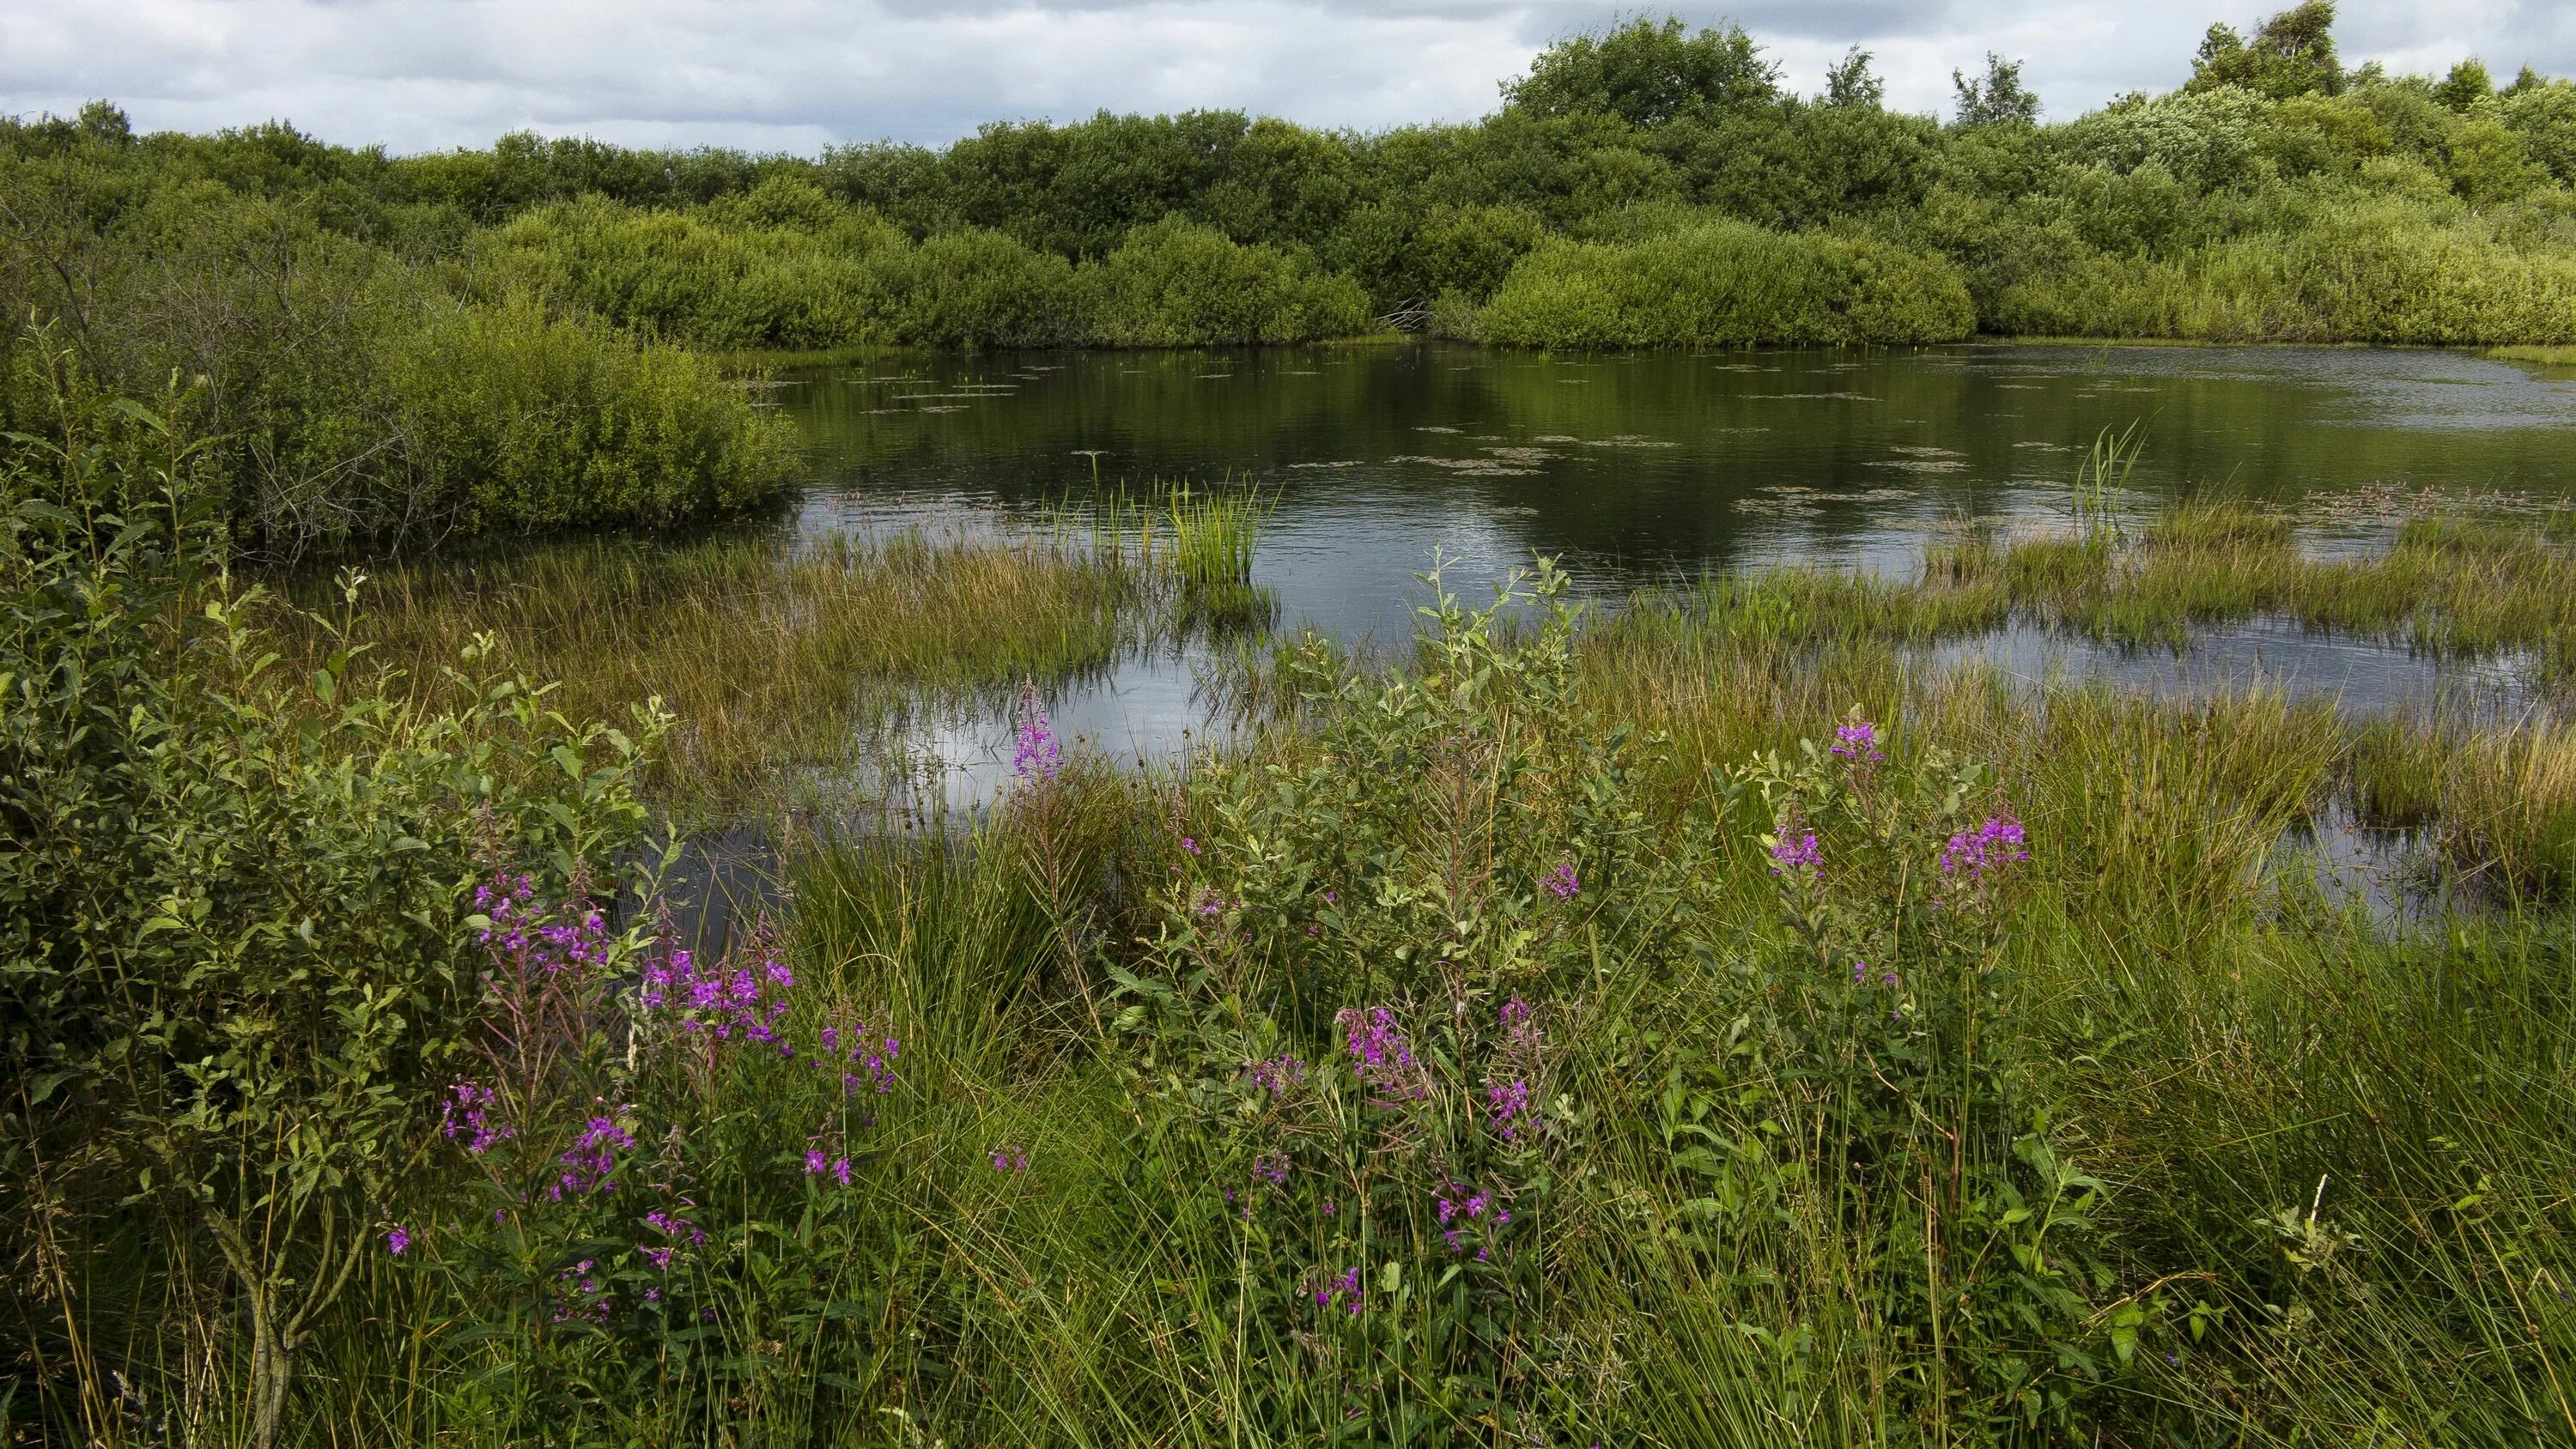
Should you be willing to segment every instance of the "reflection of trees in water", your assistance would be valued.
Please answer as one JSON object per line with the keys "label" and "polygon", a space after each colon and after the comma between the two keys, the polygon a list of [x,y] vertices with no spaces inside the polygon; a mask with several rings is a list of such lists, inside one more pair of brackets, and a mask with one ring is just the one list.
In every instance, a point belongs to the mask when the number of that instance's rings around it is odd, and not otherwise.
{"label": "reflection of trees in water", "polygon": [[[2562,455],[2576,405],[2500,364],[2444,355],[2320,349],[2192,349],[1968,346],[1897,353],[1816,351],[1556,357],[1442,344],[912,359],[876,368],[917,374],[901,388],[852,385],[820,373],[788,402],[809,430],[823,487],[952,489],[1022,504],[1088,488],[1096,449],[1102,478],[1138,482],[1251,471],[1279,490],[1288,519],[1333,518],[1357,535],[1401,517],[1470,509],[1486,533],[1628,578],[1735,567],[1751,558],[1840,553],[1959,515],[2044,507],[2071,482],[2074,458],[2100,429],[2143,421],[2148,445],[2132,486],[2156,496],[2214,487],[2280,498],[2400,479],[2442,485],[2564,487]],[[890,393],[953,394],[996,381],[1016,387],[934,415],[883,411]],[[2453,426],[2482,406],[2507,426]]]}

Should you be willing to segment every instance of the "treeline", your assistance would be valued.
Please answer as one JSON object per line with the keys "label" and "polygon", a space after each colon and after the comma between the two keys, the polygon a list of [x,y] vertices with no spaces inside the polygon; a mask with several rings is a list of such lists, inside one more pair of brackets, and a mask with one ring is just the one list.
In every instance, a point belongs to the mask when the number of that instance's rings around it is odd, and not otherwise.
{"label": "treeline", "polygon": [[457,534],[602,522],[662,523],[734,512],[775,495],[799,466],[794,431],[706,357],[524,289],[478,288],[460,267],[381,242],[291,168],[270,176],[221,164],[247,155],[234,138],[207,143],[136,140],[103,105],[69,126],[16,127],[0,152],[0,306],[13,323],[0,364],[0,430],[63,439],[66,415],[109,395],[141,396],[206,439],[209,497],[234,548],[282,560],[354,545],[414,546]]}
{"label": "treeline", "polygon": [[71,117],[0,123],[0,301],[121,391],[201,377],[241,533],[299,549],[317,541],[601,517],[679,518],[773,492],[793,465],[780,433],[702,364],[674,350],[1280,343],[1396,329],[1545,347],[1917,343],[1984,333],[2479,344],[2576,342],[2576,84],[2525,71],[2502,88],[2473,60],[2437,79],[2342,65],[2326,0],[2311,0],[2244,35],[2213,26],[2183,86],[2047,125],[2016,64],[1990,55],[1947,121],[1893,111],[1857,48],[1813,97],[1792,93],[1746,33],[1640,19],[1551,47],[1484,121],[1349,135],[1223,111],[992,125],[942,150],[886,142],[834,148],[815,159],[508,136],[488,149],[406,157],[322,143],[280,123],[206,136],[138,135],[104,102]]}

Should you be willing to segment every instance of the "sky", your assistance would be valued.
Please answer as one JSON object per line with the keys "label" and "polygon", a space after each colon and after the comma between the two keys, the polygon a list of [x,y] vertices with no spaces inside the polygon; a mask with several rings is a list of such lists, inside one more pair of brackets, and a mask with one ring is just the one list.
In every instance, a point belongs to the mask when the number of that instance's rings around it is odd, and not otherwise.
{"label": "sky", "polygon": [[[1634,13],[1636,5],[1532,0],[729,0],[0,0],[0,114],[70,113],[95,96],[123,105],[138,129],[202,131],[279,119],[335,143],[382,143],[397,154],[481,144],[516,128],[650,146],[714,145],[814,155],[829,144],[886,139],[941,145],[990,120],[1078,119],[1100,109],[1152,112],[1221,107],[1355,130],[1478,118],[1498,104],[1498,87],[1551,41]],[[1989,50],[2021,61],[2050,118],[2070,118],[2130,89],[2167,90],[2186,77],[2197,39],[2214,19],[2246,29],[2284,0],[1746,0],[1730,7],[1664,5],[1695,25],[1732,19],[1754,35],[1794,90],[1820,91],[1825,69],[1855,42],[1873,52],[1892,107],[1947,114],[1953,68],[1977,70]],[[2336,33],[2348,65],[2377,58],[2394,70],[2437,71],[2474,54],[2503,80],[2528,63],[2551,75],[2576,75],[2576,0],[2345,0]]]}

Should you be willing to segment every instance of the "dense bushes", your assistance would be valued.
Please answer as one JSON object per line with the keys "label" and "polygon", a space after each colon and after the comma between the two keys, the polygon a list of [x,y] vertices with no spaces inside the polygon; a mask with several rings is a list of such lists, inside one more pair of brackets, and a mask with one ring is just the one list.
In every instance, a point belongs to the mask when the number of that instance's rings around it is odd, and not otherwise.
{"label": "dense bushes", "polygon": [[1357,333],[1371,325],[1366,300],[1359,287],[1347,278],[1319,276],[1293,258],[1266,246],[1240,246],[1214,230],[1172,218],[1138,230],[1087,275],[1098,294],[1096,331],[1103,340],[1132,345],[1287,342]]}
{"label": "dense bushes", "polygon": [[1975,318],[1965,287],[1949,263],[1870,240],[1774,233],[1742,223],[1710,222],[1631,243],[1555,243],[1520,261],[1478,319],[1483,335],[1494,341],[1539,346],[1746,346],[1765,343],[1812,344],[1911,343],[1953,340],[1973,330]]}
{"label": "dense bushes", "polygon": [[485,527],[682,519],[730,511],[775,494],[797,465],[786,423],[757,411],[741,386],[674,348],[635,341],[580,310],[548,310],[507,290],[465,300],[440,275],[332,228],[315,199],[252,197],[157,165],[131,145],[83,137],[51,154],[0,156],[0,176],[18,222],[0,242],[0,303],[9,315],[0,420],[26,431],[67,369],[91,386],[150,395],[177,383],[173,402],[208,439],[206,466],[237,545],[278,558],[357,544],[409,544]]}
{"label": "dense bushes", "polygon": [[[479,997],[469,885],[497,855],[521,862],[553,891],[582,894],[643,823],[630,786],[638,750],[653,738],[563,723],[523,679],[477,676],[457,712],[422,712],[359,663],[348,639],[308,678],[283,677],[263,644],[260,595],[232,588],[207,452],[141,409],[51,393],[49,439],[15,444],[0,471],[0,1005],[0,1179],[8,1183],[12,1255],[112,1242],[195,1318],[181,1331],[245,1345],[246,1437],[265,1447],[274,1438],[301,1350],[363,1262],[384,1250],[388,1208],[418,1181],[438,1105]],[[14,1374],[82,1353],[74,1320],[60,1316],[19,1342]]]}
{"label": "dense bushes", "polygon": [[2331,42],[2332,6],[2309,3],[2242,36],[2213,29],[2185,86],[2043,127],[2008,61],[1963,87],[1955,124],[1885,111],[1865,54],[1854,52],[1815,99],[1791,95],[1745,34],[1642,19],[1551,47],[1484,121],[1349,136],[1222,112],[991,126],[941,152],[894,144],[833,149],[818,161],[506,137],[489,151],[406,158],[326,145],[277,124],[209,137],[139,136],[104,103],[71,118],[1,122],[0,309],[51,326],[92,376],[129,391],[203,378],[198,395],[238,539],[272,554],[496,525],[696,517],[774,492],[792,462],[781,431],[710,373],[664,351],[1302,342],[1398,326],[1542,347],[1912,343],[1982,331],[2261,340],[2551,344],[2576,335],[2576,84],[2525,73],[2501,90],[2473,63],[2438,79],[2344,70]]}
{"label": "dense bushes", "polygon": [[[689,213],[634,210],[595,197],[525,215],[492,234],[488,287],[531,287],[624,325],[704,348],[743,349],[899,344],[952,349],[1100,344],[1154,346],[1300,341],[1359,333],[1371,325],[1359,287],[1268,246],[1238,244],[1220,232],[1173,216],[1135,230],[1107,256],[1078,266],[999,231],[971,227],[939,231],[916,243],[869,212],[845,206],[803,183],[772,181],[735,206],[719,204]],[[770,221],[761,204],[790,200],[800,207],[790,222]]]}
{"label": "dense bushes", "polygon": [[2406,206],[2382,203],[2336,210],[2291,236],[2257,235],[2212,243],[2174,257],[2082,255],[2004,286],[1990,310],[1990,323],[2006,331],[2115,337],[2165,336],[2220,341],[2350,341],[2448,344],[2576,341],[2576,252],[2558,247],[2518,247],[2479,219],[2437,226]]}

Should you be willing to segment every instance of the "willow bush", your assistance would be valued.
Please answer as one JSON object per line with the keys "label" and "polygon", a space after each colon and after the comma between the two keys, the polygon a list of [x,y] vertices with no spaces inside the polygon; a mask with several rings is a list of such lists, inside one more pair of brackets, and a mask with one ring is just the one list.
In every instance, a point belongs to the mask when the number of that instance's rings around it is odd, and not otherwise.
{"label": "willow bush", "polygon": [[1476,322],[1484,338],[1497,342],[1551,347],[1918,343],[1956,340],[1974,330],[1975,315],[1964,283],[1950,263],[1869,239],[1778,233],[1740,222],[1706,221],[1633,243],[1557,243],[1518,262]]}

